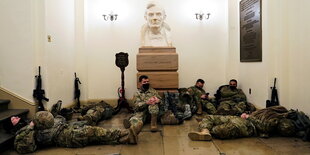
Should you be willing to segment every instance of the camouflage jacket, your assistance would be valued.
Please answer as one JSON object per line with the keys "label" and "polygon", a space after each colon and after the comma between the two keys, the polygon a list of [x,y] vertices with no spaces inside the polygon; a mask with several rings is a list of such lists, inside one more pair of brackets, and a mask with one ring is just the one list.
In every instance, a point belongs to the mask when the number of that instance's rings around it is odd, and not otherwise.
{"label": "camouflage jacket", "polygon": [[147,110],[148,104],[146,104],[149,99],[154,96],[155,96],[159,99],[161,100],[161,98],[155,89],[151,88],[150,88],[146,91],[144,91],[140,89],[136,90],[138,91],[134,94],[133,98],[134,108],[135,111],[143,111]]}
{"label": "camouflage jacket", "polygon": [[236,89],[234,90],[230,89],[229,85],[225,86],[223,86],[220,90],[220,96],[221,96],[219,101],[223,101],[232,100],[236,102],[242,102],[242,101],[246,102],[246,96],[242,90],[240,89]]}
{"label": "camouflage jacket", "polygon": [[202,99],[201,98],[202,95],[206,94],[205,90],[201,88],[195,87],[197,86],[192,86],[188,88],[188,93],[189,91],[190,96],[192,96],[193,100],[196,104],[200,103]]}
{"label": "camouflage jacket", "polygon": [[19,153],[29,153],[33,152],[37,149],[37,145],[50,145],[55,144],[55,140],[56,140],[58,135],[62,130],[68,126],[65,121],[65,118],[59,115],[57,116],[56,116],[54,120],[54,124],[52,128],[42,130],[38,130],[33,127],[31,127],[28,125],[23,128],[16,133],[15,141],[14,142],[14,146],[15,150]]}
{"label": "camouflage jacket", "polygon": [[276,132],[280,119],[285,118],[287,114],[287,109],[282,106],[272,106],[274,107],[263,108],[265,109],[258,110],[252,113],[248,119],[249,120],[253,123],[256,128],[257,133],[262,137],[268,137],[270,133],[271,134],[275,132]]}

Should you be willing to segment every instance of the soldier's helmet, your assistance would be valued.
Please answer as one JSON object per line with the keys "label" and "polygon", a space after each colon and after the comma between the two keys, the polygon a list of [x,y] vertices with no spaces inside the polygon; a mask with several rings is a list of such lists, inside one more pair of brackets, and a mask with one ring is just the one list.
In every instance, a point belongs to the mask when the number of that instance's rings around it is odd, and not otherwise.
{"label": "soldier's helmet", "polygon": [[33,121],[35,125],[35,128],[41,130],[47,129],[53,127],[54,123],[54,117],[50,112],[46,111],[40,111],[36,113],[34,117]]}
{"label": "soldier's helmet", "polygon": [[290,119],[284,118],[280,120],[278,126],[278,132],[283,136],[294,136],[296,129],[295,131],[295,126],[292,120]]}

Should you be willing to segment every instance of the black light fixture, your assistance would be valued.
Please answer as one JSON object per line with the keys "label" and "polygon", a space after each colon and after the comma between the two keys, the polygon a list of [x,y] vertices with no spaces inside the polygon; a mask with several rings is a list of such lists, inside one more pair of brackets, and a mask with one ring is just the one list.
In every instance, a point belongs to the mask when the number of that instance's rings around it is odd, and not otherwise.
{"label": "black light fixture", "polygon": [[108,21],[108,20],[112,21],[117,20],[117,16],[119,15],[113,13],[112,11],[111,13],[107,15],[105,14],[103,14],[103,16],[104,20]]}
{"label": "black light fixture", "polygon": [[195,16],[197,20],[203,20],[204,18],[208,20],[210,17],[211,13],[203,14],[205,13],[196,13]]}

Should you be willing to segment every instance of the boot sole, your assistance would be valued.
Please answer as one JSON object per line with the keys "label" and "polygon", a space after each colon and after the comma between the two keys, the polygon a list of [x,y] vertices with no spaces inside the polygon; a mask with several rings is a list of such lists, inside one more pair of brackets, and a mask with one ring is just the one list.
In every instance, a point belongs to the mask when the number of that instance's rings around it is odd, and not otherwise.
{"label": "boot sole", "polygon": [[129,130],[130,134],[134,137],[130,138],[131,139],[134,141],[130,141],[129,144],[137,144],[138,138],[138,137],[132,128],[130,128]]}
{"label": "boot sole", "polygon": [[192,132],[193,133],[189,133],[188,136],[191,140],[196,141],[208,141],[212,140],[212,136],[210,135],[202,135],[198,133]]}
{"label": "boot sole", "polygon": [[127,129],[129,129],[131,125],[130,121],[128,120],[130,119],[124,119],[123,122],[124,127]]}

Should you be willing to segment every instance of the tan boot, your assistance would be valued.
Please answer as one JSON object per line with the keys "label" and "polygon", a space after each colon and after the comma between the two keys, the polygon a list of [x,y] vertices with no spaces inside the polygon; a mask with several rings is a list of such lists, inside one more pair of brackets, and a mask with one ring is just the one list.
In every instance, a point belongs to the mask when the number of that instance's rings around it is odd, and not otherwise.
{"label": "tan boot", "polygon": [[151,117],[151,130],[152,132],[156,132],[157,130],[157,114],[152,114]]}
{"label": "tan boot", "polygon": [[190,132],[188,135],[191,140],[196,141],[208,141],[212,140],[212,137],[208,129],[202,129],[201,132]]}
{"label": "tan boot", "polygon": [[135,125],[133,125],[130,127],[135,133],[137,135],[141,132],[143,125],[143,123],[141,122],[136,123]]}
{"label": "tan boot", "polygon": [[202,114],[202,104],[200,103],[199,102],[198,107],[197,114],[200,115]]}
{"label": "tan boot", "polygon": [[127,129],[123,131],[121,131],[119,142],[122,144],[137,144],[138,137],[137,136],[134,131],[130,128],[131,129]]}

